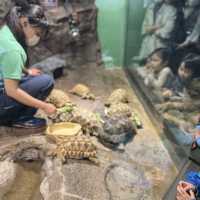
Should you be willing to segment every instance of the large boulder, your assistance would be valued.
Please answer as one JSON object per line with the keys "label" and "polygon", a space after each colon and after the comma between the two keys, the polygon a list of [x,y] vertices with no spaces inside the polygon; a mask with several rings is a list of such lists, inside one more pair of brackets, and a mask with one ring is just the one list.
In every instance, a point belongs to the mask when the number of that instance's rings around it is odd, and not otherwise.
{"label": "large boulder", "polygon": [[0,163],[0,200],[1,200],[6,193],[10,190],[16,177],[17,166],[11,161],[6,161],[8,160],[1,162]]}

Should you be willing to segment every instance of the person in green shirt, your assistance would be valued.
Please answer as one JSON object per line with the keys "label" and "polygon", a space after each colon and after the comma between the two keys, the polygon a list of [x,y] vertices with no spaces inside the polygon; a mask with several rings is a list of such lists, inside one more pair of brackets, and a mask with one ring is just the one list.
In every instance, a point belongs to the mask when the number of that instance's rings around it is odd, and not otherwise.
{"label": "person in green shirt", "polygon": [[31,5],[24,7],[13,7],[11,1],[12,0],[1,0],[0,5],[0,125],[8,125],[13,127],[30,128],[35,128],[44,126],[46,123],[44,119],[37,118],[33,117],[38,109],[42,109],[46,114],[52,114],[56,112],[55,106],[44,101],[54,87],[54,81],[52,77],[42,73],[38,70],[33,68],[28,70],[25,67],[27,60],[27,56],[23,46],[35,46],[40,40],[42,29],[41,27],[44,25],[44,21],[41,7],[36,5]]}

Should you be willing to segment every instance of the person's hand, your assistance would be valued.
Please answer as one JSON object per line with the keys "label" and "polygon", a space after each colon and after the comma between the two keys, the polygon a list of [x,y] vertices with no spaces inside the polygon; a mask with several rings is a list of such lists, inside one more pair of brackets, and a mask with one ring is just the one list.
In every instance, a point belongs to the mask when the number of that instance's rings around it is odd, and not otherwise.
{"label": "person's hand", "polygon": [[32,76],[36,76],[41,75],[42,71],[40,69],[36,68],[31,68],[29,69],[28,70],[28,75]]}
{"label": "person's hand", "polygon": [[197,140],[200,136],[200,130],[196,130],[194,136],[195,140]]}
{"label": "person's hand", "polygon": [[191,119],[193,120],[195,124],[199,124],[200,122],[200,114],[199,114],[195,116]]}
{"label": "person's hand", "polygon": [[196,200],[195,194],[194,192],[195,188],[192,184],[182,181],[181,180],[177,186],[177,190],[176,199],[179,200]]}
{"label": "person's hand", "polygon": [[189,192],[182,191],[180,194],[178,191],[176,198],[176,200],[196,200],[196,198],[194,193],[191,189]]}
{"label": "person's hand", "polygon": [[56,108],[53,104],[47,103],[46,102],[42,108],[43,111],[48,115],[50,115],[56,113],[57,109]]}
{"label": "person's hand", "polygon": [[190,183],[184,181],[180,181],[177,187],[178,189],[178,187],[184,189],[186,191],[190,190],[190,189],[194,190],[195,188],[195,186]]}
{"label": "person's hand", "polygon": [[167,89],[168,90],[166,90],[162,93],[163,97],[168,98],[172,96],[173,96],[173,92],[172,91]]}
{"label": "person's hand", "polygon": [[160,28],[156,26],[152,26],[147,28],[146,29],[147,34],[148,33],[153,33],[155,32]]}
{"label": "person's hand", "polygon": [[188,42],[184,42],[180,44],[179,44],[176,49],[177,49],[177,50],[186,48],[189,44]]}
{"label": "person's hand", "polygon": [[151,62],[149,62],[143,67],[146,67],[147,70],[152,71],[153,71],[152,67]]}

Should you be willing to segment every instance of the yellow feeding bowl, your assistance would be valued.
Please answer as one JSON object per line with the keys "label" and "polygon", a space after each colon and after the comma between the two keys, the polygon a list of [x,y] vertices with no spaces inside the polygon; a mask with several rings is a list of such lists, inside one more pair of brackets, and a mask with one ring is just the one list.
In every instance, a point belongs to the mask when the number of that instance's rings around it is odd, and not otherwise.
{"label": "yellow feeding bowl", "polygon": [[76,123],[66,122],[62,123],[58,123],[54,124],[48,126],[46,133],[50,138],[55,139],[57,137],[70,137],[78,135],[82,134],[81,133],[81,125]]}

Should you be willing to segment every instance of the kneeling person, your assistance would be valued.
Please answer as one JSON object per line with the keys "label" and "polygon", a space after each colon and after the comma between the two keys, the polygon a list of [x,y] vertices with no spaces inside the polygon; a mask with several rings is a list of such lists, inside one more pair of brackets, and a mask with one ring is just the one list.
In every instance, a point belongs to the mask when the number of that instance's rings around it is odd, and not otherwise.
{"label": "kneeling person", "polygon": [[[27,56],[24,49],[19,42],[19,34],[28,46],[32,46],[38,43],[41,31],[41,29],[34,21],[34,25],[32,25],[29,19],[32,11],[37,9],[28,8],[22,11],[23,8],[12,8],[9,0],[1,0],[0,7],[1,12],[0,17],[0,125],[7,125],[15,127],[36,128],[45,125],[45,120],[33,117],[38,109],[42,109],[47,115],[56,112],[56,108],[51,104],[46,103],[44,101],[54,87],[54,79],[48,75],[41,74],[36,70],[25,70],[25,65],[27,60]],[[24,71],[28,72],[26,76],[22,76]]]}

